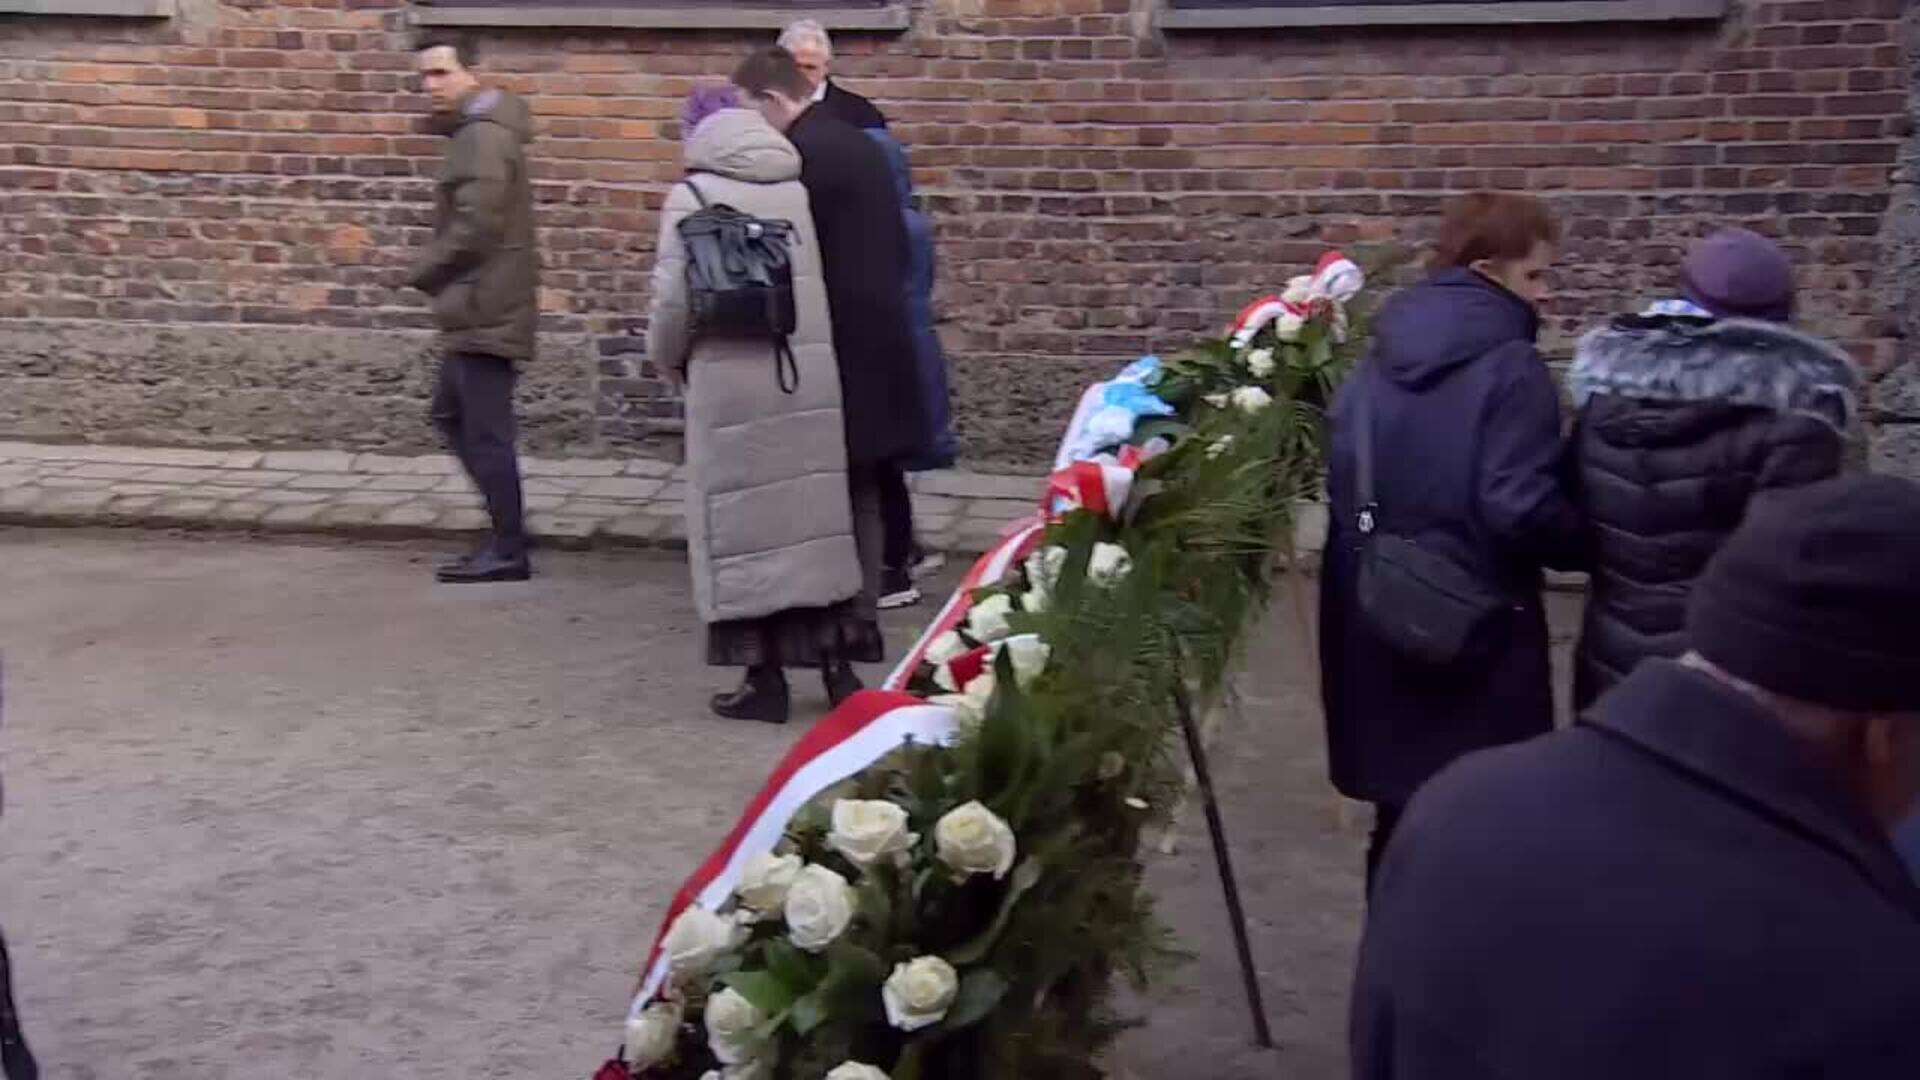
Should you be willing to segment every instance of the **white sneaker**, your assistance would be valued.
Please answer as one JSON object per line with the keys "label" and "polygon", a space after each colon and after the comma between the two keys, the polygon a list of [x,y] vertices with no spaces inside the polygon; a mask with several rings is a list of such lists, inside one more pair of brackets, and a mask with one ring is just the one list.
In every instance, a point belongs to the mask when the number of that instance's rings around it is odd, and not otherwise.
{"label": "white sneaker", "polygon": [[922,551],[910,567],[910,574],[915,580],[933,574],[946,566],[947,559],[944,553],[936,551]]}

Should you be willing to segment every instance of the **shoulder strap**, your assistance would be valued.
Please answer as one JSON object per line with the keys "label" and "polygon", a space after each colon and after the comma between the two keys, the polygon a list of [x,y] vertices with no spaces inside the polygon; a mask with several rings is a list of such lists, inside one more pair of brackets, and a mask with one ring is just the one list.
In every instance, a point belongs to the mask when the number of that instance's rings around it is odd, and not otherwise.
{"label": "shoulder strap", "polygon": [[[1372,409],[1368,385],[1362,384],[1355,387],[1356,464],[1357,528],[1362,535],[1370,535],[1377,527],[1377,503],[1374,480],[1374,461],[1375,457]],[[1365,378],[1370,374],[1369,365],[1364,365],[1356,373],[1356,377]]]}
{"label": "shoulder strap", "polygon": [[691,174],[682,180],[684,184],[692,191],[701,209],[707,209],[711,205],[698,185],[694,183]]}

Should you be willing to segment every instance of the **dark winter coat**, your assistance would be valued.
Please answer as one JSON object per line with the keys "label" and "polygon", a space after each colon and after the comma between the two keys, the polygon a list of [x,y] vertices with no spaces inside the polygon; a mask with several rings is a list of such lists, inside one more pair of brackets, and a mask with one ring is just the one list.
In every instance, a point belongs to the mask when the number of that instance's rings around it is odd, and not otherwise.
{"label": "dark winter coat", "polygon": [[903,458],[919,449],[926,426],[914,361],[903,286],[908,270],[908,244],[892,174],[883,153],[870,138],[815,105],[802,114],[786,134],[802,156],[802,174],[819,239],[839,365],[850,463],[865,465]]}
{"label": "dark winter coat", "polygon": [[[1587,527],[1565,491],[1560,405],[1555,386],[1534,345],[1538,318],[1526,302],[1471,271],[1453,269],[1392,297],[1375,321],[1373,350],[1337,396],[1331,417],[1330,532],[1324,558],[1321,601],[1322,687],[1334,784],[1351,798],[1402,804],[1425,779],[1462,753],[1545,733],[1554,721],[1541,567],[1573,568],[1584,564]],[[1358,556],[1355,409],[1363,400],[1373,412],[1378,512],[1383,528],[1450,556],[1508,595],[1512,605],[1488,649],[1452,669],[1433,669],[1404,659],[1361,623],[1355,597]]]}
{"label": "dark winter coat", "polygon": [[531,139],[531,116],[523,99],[490,87],[470,94],[453,114],[435,116],[432,127],[449,139],[434,194],[434,237],[410,275],[409,284],[432,296],[432,310],[447,351],[477,353],[518,361],[534,359],[538,308],[539,263],[535,239],[533,201],[523,146]]}
{"label": "dark winter coat", "polygon": [[1685,650],[1685,612],[1693,580],[1743,518],[1750,498],[1763,490],[1813,483],[1838,473],[1855,407],[1856,374],[1845,355],[1821,341],[1772,323],[1636,316],[1618,320],[1583,339],[1568,379],[1579,410],[1576,443],[1580,496],[1596,533],[1597,559],[1576,666],[1575,703],[1583,709],[1646,657],[1679,657]]}
{"label": "dark winter coat", "polygon": [[1920,1075],[1920,898],[1877,823],[1754,699],[1670,661],[1649,661],[1621,684],[1579,726],[1531,742],[1472,755],[1433,779],[1413,801],[1386,854],[1371,901],[1352,1000],[1353,1076],[1358,1080],[1713,1080],[1907,1080]]}
{"label": "dark winter coat", "polygon": [[894,176],[908,242],[908,272],[906,280],[906,308],[926,426],[922,448],[902,462],[910,472],[952,467],[957,457],[957,447],[951,424],[951,408],[946,361],[936,327],[933,300],[935,281],[935,253],[932,221],[914,205],[910,168],[904,148],[882,127],[865,131],[885,153]]}
{"label": "dark winter coat", "polygon": [[881,111],[867,98],[854,92],[846,90],[829,78],[826,92],[819,103],[820,107],[857,129],[868,130],[886,130],[887,122]]}

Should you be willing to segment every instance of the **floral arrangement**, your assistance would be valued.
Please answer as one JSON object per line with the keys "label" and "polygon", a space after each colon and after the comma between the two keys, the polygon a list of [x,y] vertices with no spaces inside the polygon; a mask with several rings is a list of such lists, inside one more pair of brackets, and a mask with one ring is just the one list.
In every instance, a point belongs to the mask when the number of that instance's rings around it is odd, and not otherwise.
{"label": "floral arrangement", "polygon": [[1164,363],[1150,357],[1089,392],[1066,442],[1081,444],[1048,489],[1041,522],[996,575],[959,594],[895,683],[958,718],[946,743],[909,741],[820,794],[787,821],[777,846],[746,861],[724,904],[685,906],[658,945],[665,978],[629,1019],[623,1053],[600,1076],[712,1080],[923,1080],[927,1078],[1096,1077],[1101,1052],[1125,1025],[1108,1001],[1115,974],[1144,985],[1175,954],[1141,883],[1140,834],[1168,813],[1181,789],[1173,699],[1178,686],[1202,699],[1218,693],[1249,620],[1264,606],[1274,550],[1296,500],[1318,494],[1323,460],[1323,408],[1359,346],[1358,321],[1346,308],[1361,286],[1358,267],[1335,257],[1244,313],[1231,334]]}

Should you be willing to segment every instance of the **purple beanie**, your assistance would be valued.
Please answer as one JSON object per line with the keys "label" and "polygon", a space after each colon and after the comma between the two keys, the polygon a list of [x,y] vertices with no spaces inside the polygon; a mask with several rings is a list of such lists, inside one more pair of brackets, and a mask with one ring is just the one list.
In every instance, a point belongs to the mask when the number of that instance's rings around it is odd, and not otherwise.
{"label": "purple beanie", "polygon": [[681,111],[681,135],[683,139],[689,137],[702,121],[717,112],[727,109],[740,107],[741,101],[737,88],[730,83],[697,88],[689,95]]}
{"label": "purple beanie", "polygon": [[1791,321],[1794,307],[1793,269],[1786,255],[1773,241],[1745,229],[1729,228],[1715,233],[1695,243],[1687,255],[1682,270],[1682,286],[1687,299],[1721,318],[1741,317],[1781,322]]}

